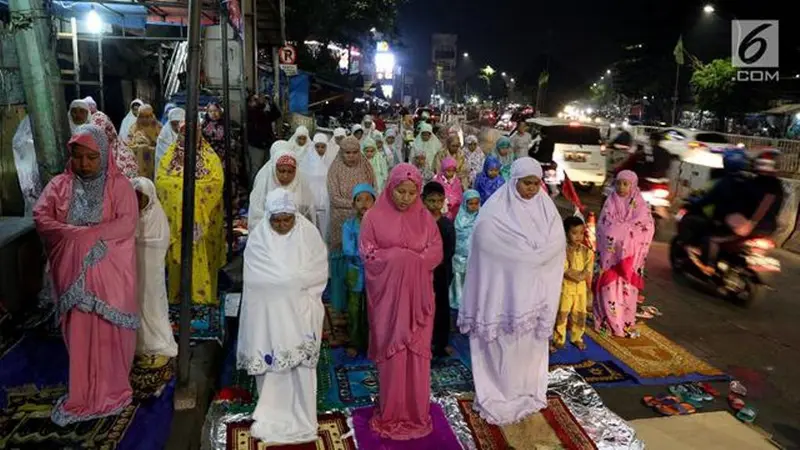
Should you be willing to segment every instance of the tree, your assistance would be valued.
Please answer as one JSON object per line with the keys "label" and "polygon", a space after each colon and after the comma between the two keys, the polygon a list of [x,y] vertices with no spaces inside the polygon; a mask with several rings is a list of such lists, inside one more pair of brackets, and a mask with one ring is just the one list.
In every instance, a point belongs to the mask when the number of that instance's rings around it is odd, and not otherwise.
{"label": "tree", "polygon": [[717,59],[708,64],[703,65],[694,72],[690,82],[698,108],[714,112],[720,125],[724,124],[724,119],[732,113],[742,111],[738,108],[742,103],[737,98],[736,70],[729,60]]}
{"label": "tree", "polygon": [[286,24],[287,38],[299,42],[312,39],[322,42],[334,42],[346,45],[360,42],[374,30],[385,35],[388,40],[395,40],[399,35],[396,22],[398,9],[408,0],[294,0],[286,3]]}

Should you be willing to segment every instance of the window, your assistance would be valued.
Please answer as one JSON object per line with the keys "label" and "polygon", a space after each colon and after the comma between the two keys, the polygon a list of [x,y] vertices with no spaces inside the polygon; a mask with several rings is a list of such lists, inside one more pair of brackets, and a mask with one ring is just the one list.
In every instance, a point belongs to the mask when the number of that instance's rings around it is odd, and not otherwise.
{"label": "window", "polygon": [[602,141],[598,128],[581,126],[554,126],[543,128],[543,138],[554,143],[558,143],[580,145],[600,145]]}
{"label": "window", "polygon": [[718,133],[699,133],[695,138],[698,142],[713,143],[729,143],[728,139],[722,134]]}

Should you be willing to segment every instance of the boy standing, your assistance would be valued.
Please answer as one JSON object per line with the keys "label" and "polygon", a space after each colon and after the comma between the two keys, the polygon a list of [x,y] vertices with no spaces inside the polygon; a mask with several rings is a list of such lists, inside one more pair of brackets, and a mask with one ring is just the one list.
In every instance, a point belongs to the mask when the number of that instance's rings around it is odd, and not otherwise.
{"label": "boy standing", "polygon": [[453,278],[452,258],[455,252],[455,229],[452,221],[444,216],[445,189],[439,182],[431,181],[426,184],[423,189],[422,198],[426,207],[436,220],[441,235],[443,247],[443,257],[442,262],[434,271],[435,312],[433,338],[434,357],[446,357],[452,350],[448,345],[450,326],[450,314],[449,287]]}

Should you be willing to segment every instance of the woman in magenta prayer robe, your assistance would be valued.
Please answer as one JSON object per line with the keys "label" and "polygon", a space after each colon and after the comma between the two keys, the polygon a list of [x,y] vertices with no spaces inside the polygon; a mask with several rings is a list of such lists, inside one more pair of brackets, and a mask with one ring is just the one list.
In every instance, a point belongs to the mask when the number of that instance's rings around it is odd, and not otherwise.
{"label": "woman in magenta prayer robe", "polygon": [[131,403],[132,391],[128,378],[136,347],[136,332],[139,322],[136,288],[135,232],[138,219],[137,199],[130,181],[118,170],[114,158],[109,156],[108,142],[104,131],[95,125],[81,125],[69,142],[70,160],[64,173],[53,178],[42,193],[34,209],[34,218],[38,232],[44,240],[51,270],[51,282],[66,346],[69,354],[69,380],[68,393],[58,401],[52,412],[52,420],[60,426],[116,414]]}
{"label": "woman in magenta prayer robe", "polygon": [[383,437],[398,440],[406,440],[424,437],[432,431],[430,411],[430,363],[434,313],[433,269],[441,263],[443,254],[441,237],[434,219],[424,207],[420,198],[422,179],[418,170],[410,164],[403,163],[393,167],[386,187],[372,209],[368,211],[362,222],[359,246],[365,269],[369,324],[369,358],[376,362],[379,376],[379,405],[370,423],[372,430]]}

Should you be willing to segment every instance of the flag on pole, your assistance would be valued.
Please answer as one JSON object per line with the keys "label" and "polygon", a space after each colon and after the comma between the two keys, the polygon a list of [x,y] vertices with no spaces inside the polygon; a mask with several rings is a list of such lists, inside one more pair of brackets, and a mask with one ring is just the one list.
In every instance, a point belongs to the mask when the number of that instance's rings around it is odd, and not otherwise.
{"label": "flag on pole", "polygon": [[676,64],[681,65],[681,66],[685,64],[684,53],[684,47],[682,39],[681,35],[675,47],[673,52],[675,59]]}
{"label": "flag on pole", "polygon": [[548,83],[549,79],[549,73],[546,71],[542,71],[540,74],[538,83],[540,87],[541,86]]}

